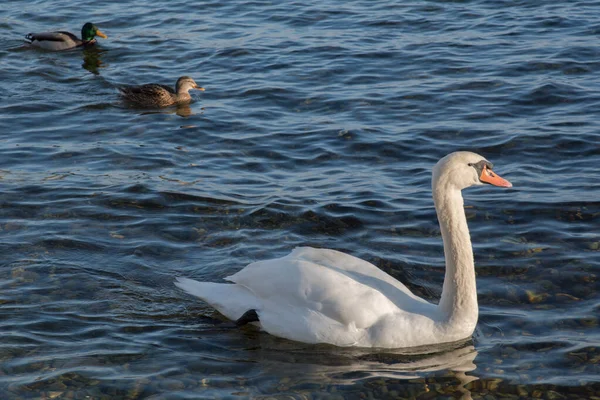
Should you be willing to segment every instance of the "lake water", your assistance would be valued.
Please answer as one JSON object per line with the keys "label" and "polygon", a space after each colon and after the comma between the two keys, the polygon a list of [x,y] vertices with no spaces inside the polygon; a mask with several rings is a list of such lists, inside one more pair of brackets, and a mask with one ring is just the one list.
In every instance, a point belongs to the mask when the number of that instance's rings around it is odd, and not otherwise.
{"label": "lake water", "polygon": [[[153,398],[374,399],[395,398],[440,399],[499,398],[588,399],[600,395],[600,182],[598,173],[600,162],[600,1],[362,1],[278,2],[256,1],[161,2],[108,0],[94,3],[16,0],[3,3],[0,14],[0,390],[5,398]],[[300,245],[334,248],[368,260],[403,281],[417,294],[437,303],[444,275],[443,249],[430,191],[431,168],[439,158],[454,150],[474,150],[494,162],[496,171],[514,184],[513,189],[479,187],[464,192],[476,263],[481,318],[472,340],[460,344],[409,351],[351,349],[305,345],[276,338],[248,327],[239,329],[172,285],[176,275],[216,282],[253,261],[282,256]],[[195,101],[188,107],[143,111],[120,103],[114,86],[155,82],[172,86],[180,75],[191,75],[206,91],[192,93]],[[109,36],[93,48],[55,53],[23,47],[25,33],[61,28],[76,32],[89,20]]]}

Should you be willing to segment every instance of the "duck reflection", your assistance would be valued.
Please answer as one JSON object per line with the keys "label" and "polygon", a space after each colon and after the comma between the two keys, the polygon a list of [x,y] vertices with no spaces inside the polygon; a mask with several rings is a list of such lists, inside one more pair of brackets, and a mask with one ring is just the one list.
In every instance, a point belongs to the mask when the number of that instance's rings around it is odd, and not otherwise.
{"label": "duck reflection", "polygon": [[[310,346],[278,339],[267,335],[259,334],[260,345],[249,351],[252,361],[259,364],[263,376],[275,377],[280,382],[286,382],[284,387],[278,386],[277,391],[292,391],[316,383],[330,385],[362,385],[371,387],[374,383],[381,387],[380,398],[408,398],[436,395],[428,392],[441,390],[436,396],[459,395],[462,400],[472,399],[471,392],[465,385],[479,378],[465,373],[476,370],[475,360],[477,353],[471,340],[426,347],[393,350],[387,349],[342,348],[326,345]],[[448,384],[448,377],[456,379],[456,384]],[[439,377],[441,385],[427,385],[437,381]],[[394,391],[388,396],[383,393]]]}
{"label": "duck reflection", "polygon": [[189,104],[185,104],[177,106],[175,111],[176,115],[180,116],[181,117],[188,117],[192,115],[192,110]]}
{"label": "duck reflection", "polygon": [[165,109],[151,110],[141,112],[141,115],[162,114],[174,114],[179,116],[185,118],[189,117],[194,114],[189,104],[185,104],[183,105],[179,105],[166,108]]}
{"label": "duck reflection", "polygon": [[95,46],[87,46],[82,50],[83,58],[83,62],[82,67],[92,73],[96,75],[100,75],[99,69],[107,67],[102,63],[102,54],[107,50],[102,50]]}

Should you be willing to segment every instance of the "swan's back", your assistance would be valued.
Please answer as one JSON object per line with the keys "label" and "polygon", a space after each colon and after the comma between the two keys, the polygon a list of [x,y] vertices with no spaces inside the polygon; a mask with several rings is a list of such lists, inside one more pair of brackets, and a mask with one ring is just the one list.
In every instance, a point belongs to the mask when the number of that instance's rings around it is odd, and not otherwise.
{"label": "swan's back", "polygon": [[249,288],[266,296],[273,295],[274,286],[282,285],[288,289],[290,285],[295,286],[302,282],[306,286],[305,290],[313,292],[319,290],[335,291],[346,290],[338,279],[348,280],[348,284],[353,285],[356,291],[366,288],[379,292],[398,307],[408,311],[406,307],[415,307],[420,310],[420,304],[431,304],[416,296],[403,284],[371,263],[336,250],[305,247],[298,247],[289,254],[281,258],[257,262],[250,264],[242,270],[226,279]]}
{"label": "swan's back", "polygon": [[268,332],[277,336],[308,343],[330,343],[342,346],[372,346],[370,329],[390,316],[414,314],[420,316],[433,313],[435,306],[415,296],[401,283],[372,264],[349,255],[333,250],[303,247],[296,249],[285,257],[253,263],[226,279],[235,284],[223,284],[200,282],[180,278],[176,284],[189,293],[202,298],[230,319],[235,320],[251,309],[257,310],[261,327]]}

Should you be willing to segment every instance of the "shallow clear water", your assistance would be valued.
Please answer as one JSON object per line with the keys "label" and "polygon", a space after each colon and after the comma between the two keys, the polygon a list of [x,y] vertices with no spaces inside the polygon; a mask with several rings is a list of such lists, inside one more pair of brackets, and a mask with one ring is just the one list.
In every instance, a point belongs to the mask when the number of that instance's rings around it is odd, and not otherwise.
{"label": "shallow clear water", "polygon": [[[239,1],[191,3],[179,0],[161,3],[120,1],[68,5],[58,1],[29,2],[7,1],[0,10],[0,308],[0,390],[9,398],[331,398],[588,398],[600,395],[600,282],[600,222],[599,144],[600,2],[580,1],[542,4],[534,1],[284,2]],[[299,244],[338,249],[370,261],[405,282],[416,293],[434,302],[439,298],[444,270],[443,250],[430,192],[430,170],[438,159],[454,150],[474,150],[495,163],[496,171],[514,183],[514,189],[476,188],[464,192],[476,262],[481,319],[471,342],[417,351],[373,351],[304,345],[275,338],[248,328],[238,329],[172,285],[175,276],[217,281],[256,260],[282,256]],[[189,75],[207,89],[190,106],[157,111],[130,108],[118,100],[114,85],[156,82],[172,86],[180,75]],[[28,32],[62,28],[77,32],[88,19],[109,36],[94,48],[56,53],[22,47],[21,37]]]}

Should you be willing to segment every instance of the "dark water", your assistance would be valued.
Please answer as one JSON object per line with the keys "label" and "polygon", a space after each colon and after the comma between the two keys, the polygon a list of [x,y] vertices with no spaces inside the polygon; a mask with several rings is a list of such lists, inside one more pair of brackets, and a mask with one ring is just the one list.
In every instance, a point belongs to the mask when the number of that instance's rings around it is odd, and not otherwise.
{"label": "dark water", "polygon": [[[600,397],[600,231],[599,134],[600,84],[600,1],[458,1],[182,2],[96,2],[4,1],[0,11],[0,389],[6,398],[279,398],[283,399],[456,398],[520,398],[571,399]],[[435,302],[440,294],[444,268],[441,240],[430,193],[430,169],[439,158],[454,150],[474,150],[495,163],[497,172],[513,182],[514,189],[476,188],[464,192],[477,265],[480,320],[473,341],[412,352],[348,349],[292,343],[250,329],[236,329],[203,304],[177,290],[172,283],[175,275],[217,281],[256,260],[281,256],[300,244],[339,249],[370,261],[407,283],[418,294]],[[180,75],[189,75],[207,89],[190,106],[155,112],[130,108],[119,102],[114,85],[155,82],[172,85]],[[52,53],[21,47],[21,36],[33,30],[68,29],[77,32],[89,19],[110,37],[92,49]]]}

